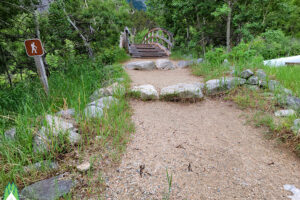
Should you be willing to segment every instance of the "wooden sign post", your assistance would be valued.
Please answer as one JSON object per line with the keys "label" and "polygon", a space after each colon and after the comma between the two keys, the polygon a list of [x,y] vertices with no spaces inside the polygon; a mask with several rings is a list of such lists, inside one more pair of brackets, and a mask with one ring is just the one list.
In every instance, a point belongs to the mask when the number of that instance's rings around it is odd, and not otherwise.
{"label": "wooden sign post", "polygon": [[48,96],[49,94],[49,89],[48,82],[45,70],[44,64],[42,58],[42,56],[44,53],[41,41],[38,39],[31,39],[25,41],[25,46],[27,55],[34,58],[40,80],[43,85],[45,91]]}

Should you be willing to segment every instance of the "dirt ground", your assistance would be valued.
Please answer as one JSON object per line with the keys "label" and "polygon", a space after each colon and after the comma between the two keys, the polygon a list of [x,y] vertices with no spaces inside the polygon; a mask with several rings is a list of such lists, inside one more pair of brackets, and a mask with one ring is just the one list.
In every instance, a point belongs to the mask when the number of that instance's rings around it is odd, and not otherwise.
{"label": "dirt ground", "polygon": [[[118,169],[106,174],[107,186],[106,199],[120,200],[163,199],[168,192],[167,171],[172,178],[172,182],[170,199],[179,200],[187,199],[191,200],[220,199],[258,199],[273,200],[288,199],[287,196],[291,194],[283,189],[283,185],[290,184],[300,188],[300,159],[286,149],[282,148],[273,141],[268,140],[263,136],[266,130],[254,128],[246,124],[245,113],[235,107],[233,103],[217,100],[205,99],[204,101],[192,104],[155,101],[147,102],[132,100],[131,104],[136,131],[133,135]],[[158,88],[178,83],[201,82],[202,79],[191,75],[189,70],[184,70],[144,72],[140,71],[128,71],[133,85],[146,84],[152,84]]]}

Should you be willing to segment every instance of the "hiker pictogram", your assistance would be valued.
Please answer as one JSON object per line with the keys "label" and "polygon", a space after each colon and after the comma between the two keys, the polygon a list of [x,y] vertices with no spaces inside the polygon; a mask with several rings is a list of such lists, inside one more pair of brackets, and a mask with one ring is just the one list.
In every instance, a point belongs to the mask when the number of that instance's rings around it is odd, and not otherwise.
{"label": "hiker pictogram", "polygon": [[44,54],[42,44],[40,40],[38,39],[29,39],[31,40],[27,40],[25,41],[25,45],[26,51],[28,56],[40,56]]}

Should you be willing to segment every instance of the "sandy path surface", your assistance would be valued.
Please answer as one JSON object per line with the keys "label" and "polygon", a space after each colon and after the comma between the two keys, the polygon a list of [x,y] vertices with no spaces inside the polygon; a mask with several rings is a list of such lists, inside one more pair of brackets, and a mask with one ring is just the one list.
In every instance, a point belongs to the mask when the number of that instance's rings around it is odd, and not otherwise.
{"label": "sandy path surface", "polygon": [[[189,199],[197,200],[208,199],[258,199],[275,200],[286,199],[291,194],[283,189],[283,184],[292,184],[300,189],[300,159],[286,150],[276,146],[275,142],[266,140],[263,135],[264,130],[254,128],[245,124],[246,121],[241,110],[237,109],[233,103],[207,99],[201,102],[190,104],[163,102],[144,102],[132,99],[131,104],[134,113],[132,118],[135,123],[136,131],[130,143],[118,169],[106,175],[108,185],[105,199],[134,200],[147,199],[162,199],[168,191],[166,168],[173,178],[170,199],[178,200]],[[200,79],[191,75],[188,70],[177,70],[173,71],[155,71],[151,72],[127,71],[132,79],[133,85],[150,83],[160,88],[172,84],[183,82],[194,82]]]}

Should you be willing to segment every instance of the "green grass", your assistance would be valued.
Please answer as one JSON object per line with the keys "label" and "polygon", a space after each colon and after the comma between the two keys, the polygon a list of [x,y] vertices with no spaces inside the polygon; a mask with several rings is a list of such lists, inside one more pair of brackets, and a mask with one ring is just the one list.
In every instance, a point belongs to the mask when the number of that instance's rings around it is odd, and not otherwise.
{"label": "green grass", "polygon": [[[77,114],[82,113],[85,106],[89,101],[89,97],[95,89],[105,86],[112,82],[116,79],[124,76],[125,72],[119,65],[114,65],[109,67],[105,67],[100,63],[78,59],[73,61],[63,72],[52,72],[49,78],[50,96],[46,98],[38,79],[27,79],[26,81],[18,83],[14,88],[1,88],[0,95],[0,134],[1,138],[0,153],[0,191],[4,191],[5,186],[10,182],[15,182],[19,188],[55,173],[46,169],[40,172],[37,171],[28,173],[23,170],[23,166],[30,165],[43,160],[49,160],[64,159],[64,155],[72,151],[76,148],[83,150],[89,142],[91,132],[89,127],[85,129],[81,129],[83,138],[82,142],[77,148],[70,145],[64,136],[59,138],[53,142],[50,152],[42,154],[33,152],[32,144],[34,135],[40,128],[46,114],[53,114],[62,109],[70,108],[74,108]],[[121,150],[124,149],[125,137],[126,133],[130,132],[132,128],[129,124],[128,119],[130,114],[126,99],[123,97],[120,102],[109,115],[104,117],[102,122],[102,126],[99,127],[99,120],[94,120],[94,125],[98,127],[102,134],[113,138],[113,144]],[[3,136],[4,131],[13,126],[15,126],[17,130],[16,140],[12,141],[5,140]],[[79,117],[75,117],[78,124],[89,124]]]}
{"label": "green grass", "polygon": [[300,97],[300,67],[299,65],[297,66],[277,67],[263,67],[263,68],[266,72],[268,74],[272,77],[273,77],[277,80],[285,87],[292,90],[295,94],[296,96]]}

